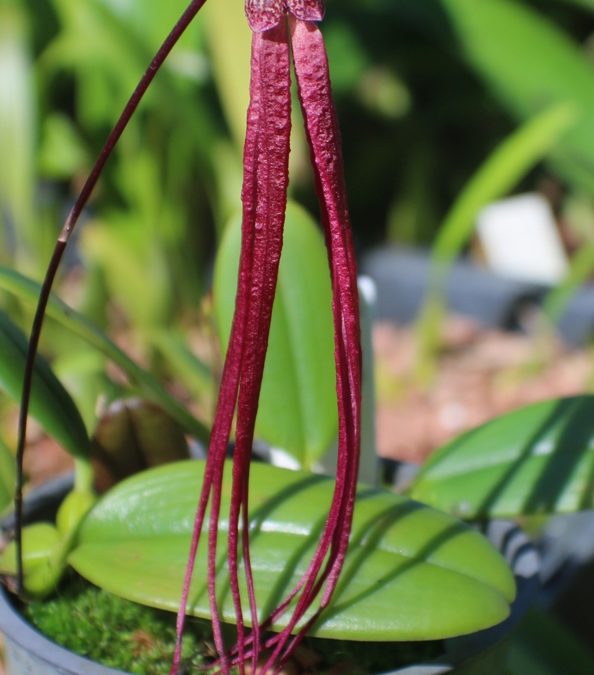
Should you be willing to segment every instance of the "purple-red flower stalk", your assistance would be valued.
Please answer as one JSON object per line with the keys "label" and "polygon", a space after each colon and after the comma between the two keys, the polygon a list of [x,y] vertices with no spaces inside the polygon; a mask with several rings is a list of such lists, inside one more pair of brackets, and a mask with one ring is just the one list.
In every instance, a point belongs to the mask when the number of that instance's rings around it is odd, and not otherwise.
{"label": "purple-red flower stalk", "polygon": [[[178,620],[178,643],[172,673],[178,670],[182,632],[195,556],[209,498],[211,502],[208,580],[216,645],[220,655],[219,668],[227,673],[231,664],[242,666],[249,657],[255,672],[261,649],[269,649],[263,672],[284,662],[331,599],[343,565],[351,528],[359,457],[361,372],[356,274],[342,166],[339,131],[331,95],[327,58],[321,34],[314,22],[322,19],[323,9],[321,1],[246,0],[246,13],[253,32],[250,98],[244,159],[242,252],[234,318],[207,465]],[[311,562],[295,588],[269,616],[259,621],[249,557],[248,479],[254,427],[266,351],[281,248],[287,186],[290,121],[289,42],[292,51],[301,107],[308,137],[326,237],[332,282],[339,423],[339,445],[335,490],[327,520]],[[236,611],[237,643],[229,655],[224,650],[215,595],[216,524],[218,520],[223,476],[224,451],[229,439],[235,396],[237,400],[236,445],[233,458],[231,510],[229,515],[228,560],[231,591]],[[243,611],[239,592],[238,549],[241,540],[253,633],[246,639]],[[292,615],[285,629],[262,643],[262,631],[288,610]],[[319,596],[317,607],[308,619],[303,618]]]}
{"label": "purple-red flower stalk", "polygon": [[[235,310],[184,580],[177,624],[176,650],[171,672],[178,673],[181,657],[181,643],[195,559],[209,506],[207,581],[215,646],[219,655],[217,666],[224,674],[237,665],[243,673],[247,662],[255,673],[264,654],[263,672],[281,667],[331,600],[347,552],[355,498],[360,439],[361,362],[356,273],[343,172],[338,125],[332,100],[328,65],[323,39],[316,23],[323,18],[323,0],[246,0],[246,16],[253,32],[250,95],[244,156],[242,243]],[[332,286],[339,435],[335,488],[327,519],[312,559],[300,580],[267,618],[259,619],[250,561],[248,485],[252,445],[280,259],[287,195],[291,108],[291,54],[313,166],[327,245]],[[45,307],[63,249],[111,151],[165,57],[205,0],[193,1],[153,61],[110,136],[62,232],[44,284],[32,332],[21,414],[20,456],[24,447],[26,418],[32,368]],[[221,496],[226,453],[236,412],[236,430],[227,552],[231,591],[236,615],[237,643],[228,651],[223,640],[222,622],[216,599],[216,562]],[[248,594],[251,631],[247,634],[240,592],[240,550]],[[290,616],[287,626],[275,636],[264,638],[262,633],[287,611]]]}

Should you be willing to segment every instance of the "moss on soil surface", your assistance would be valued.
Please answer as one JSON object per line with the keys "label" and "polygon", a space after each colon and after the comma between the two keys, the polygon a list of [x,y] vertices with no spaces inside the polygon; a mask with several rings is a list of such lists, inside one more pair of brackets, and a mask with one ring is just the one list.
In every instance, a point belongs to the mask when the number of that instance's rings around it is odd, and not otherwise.
{"label": "moss on soil surface", "polygon": [[[146,607],[121,599],[93,586],[78,577],[74,577],[60,589],[52,599],[32,602],[25,607],[24,614],[39,630],[59,644],[74,652],[107,666],[128,672],[146,675],[168,675],[170,667],[175,639],[175,618],[173,614]],[[306,638],[286,672],[343,675],[364,675],[383,672],[408,663],[430,659],[439,654],[441,642],[415,643],[363,643]],[[214,652],[209,622],[189,618],[184,640],[184,673],[204,672],[204,666],[213,656]]]}

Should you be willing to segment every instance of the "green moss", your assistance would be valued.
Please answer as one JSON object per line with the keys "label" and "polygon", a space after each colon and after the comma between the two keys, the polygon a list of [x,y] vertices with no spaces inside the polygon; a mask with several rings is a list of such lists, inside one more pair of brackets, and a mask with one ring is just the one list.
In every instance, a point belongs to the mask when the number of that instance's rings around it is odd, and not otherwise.
{"label": "green moss", "polygon": [[[77,577],[65,586],[52,600],[30,602],[24,610],[25,616],[42,632],[54,641],[72,651],[110,667],[145,675],[168,675],[175,642],[175,617],[171,614],[126,601],[92,586]],[[184,662],[191,671],[205,663],[205,655],[210,649],[204,641],[209,634],[209,622],[190,621],[184,641]]]}
{"label": "green moss", "polygon": [[[121,599],[91,585],[79,577],[73,577],[67,581],[53,599],[31,602],[24,610],[25,616],[42,632],[54,641],[70,650],[107,666],[128,672],[146,675],[168,675],[175,642],[175,616],[171,613],[160,611]],[[310,674],[339,673],[343,675],[366,675],[385,671],[411,663],[430,660],[441,652],[441,642],[407,643],[364,643],[306,638],[302,645],[310,663],[298,671]],[[184,640],[183,657],[186,672],[198,672],[214,655],[210,622],[189,618]],[[229,629],[228,642],[234,641]]]}

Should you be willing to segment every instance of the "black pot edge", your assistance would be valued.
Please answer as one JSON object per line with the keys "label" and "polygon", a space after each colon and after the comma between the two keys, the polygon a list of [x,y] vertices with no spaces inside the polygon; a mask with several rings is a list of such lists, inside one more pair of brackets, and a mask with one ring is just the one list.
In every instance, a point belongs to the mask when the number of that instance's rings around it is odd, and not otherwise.
{"label": "black pot edge", "polygon": [[0,586],[0,630],[4,634],[5,642],[5,652],[10,658],[12,653],[17,659],[24,658],[19,655],[25,653],[36,661],[36,671],[25,670],[24,673],[29,672],[44,673],[39,664],[53,667],[56,673],[67,675],[118,675],[125,675],[123,671],[115,670],[99,664],[74,653],[62,647],[50,640],[30,625],[12,604],[4,588]]}

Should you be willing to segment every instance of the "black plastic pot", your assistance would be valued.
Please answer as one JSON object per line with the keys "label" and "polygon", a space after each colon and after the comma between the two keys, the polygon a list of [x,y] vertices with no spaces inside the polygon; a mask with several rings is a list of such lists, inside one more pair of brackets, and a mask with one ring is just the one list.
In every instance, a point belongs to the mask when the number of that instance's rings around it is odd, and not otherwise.
{"label": "black plastic pot", "polygon": [[[509,618],[498,626],[466,636],[445,640],[445,654],[432,662],[403,667],[381,675],[438,675],[449,672],[459,665],[470,661],[496,644],[517,622],[530,606],[539,587],[538,577],[540,565],[539,557],[532,543],[514,523],[499,521],[488,524],[483,532],[500,551],[514,572],[518,589],[518,593]],[[56,644],[40,633],[27,622],[13,604],[4,589],[0,585],[0,631],[4,634],[7,675],[127,675],[122,671],[106,667],[75,654]],[[42,518],[55,511],[71,482],[69,478],[58,480],[29,496],[26,513],[36,519]],[[2,523],[3,529],[10,529],[12,523],[10,517]]]}
{"label": "black plastic pot", "polygon": [[[457,260],[448,274],[445,291],[447,306],[450,311],[472,318],[488,328],[517,329],[525,323],[523,316],[529,308],[539,306],[551,288],[545,285],[508,279],[465,260]],[[428,250],[390,247],[372,250],[363,257],[361,271],[372,279],[377,287],[377,317],[403,325],[414,321],[423,305],[427,290],[430,267],[430,256]],[[594,336],[594,285],[584,285],[573,293],[557,322],[556,329],[559,336],[568,346],[577,347],[588,344]]]}
{"label": "black plastic pot", "polygon": [[31,626],[14,607],[8,598],[5,590],[0,589],[0,630],[4,635],[4,646],[5,664],[8,675],[123,675],[122,671],[111,669],[93,662],[63,648],[48,639]]}
{"label": "black plastic pot", "polygon": [[[449,310],[472,318],[487,327],[514,328],[521,324],[521,316],[526,307],[539,303],[547,289],[540,285],[507,279],[461,259],[453,265],[447,277],[445,296]],[[377,287],[377,318],[405,324],[413,321],[422,307],[426,295],[430,268],[429,252],[423,250],[400,248],[383,248],[371,251],[362,260],[361,271],[373,279]]]}

